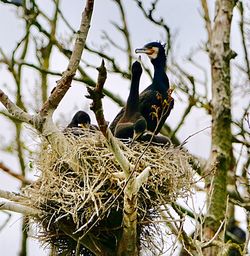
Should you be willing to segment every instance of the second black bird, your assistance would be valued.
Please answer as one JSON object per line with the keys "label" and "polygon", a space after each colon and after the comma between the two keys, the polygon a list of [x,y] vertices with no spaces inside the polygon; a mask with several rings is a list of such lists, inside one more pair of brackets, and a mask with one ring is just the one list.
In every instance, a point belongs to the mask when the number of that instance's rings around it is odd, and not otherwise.
{"label": "second black bird", "polygon": [[130,91],[124,111],[122,116],[117,123],[114,131],[114,135],[119,138],[125,139],[132,138],[135,140],[140,137],[141,134],[145,131],[147,126],[145,118],[142,116],[139,110],[139,85],[140,79],[142,72],[141,64],[137,61],[133,63],[132,68],[131,86]]}
{"label": "second black bird", "polygon": [[[165,72],[166,64],[166,56],[164,47],[161,43],[157,42],[147,43],[143,48],[136,49],[136,53],[143,53],[147,54],[151,61],[154,67],[154,74],[152,84],[145,89],[139,96],[139,111],[145,119],[147,123],[147,129],[155,134],[159,132],[170,113],[171,109],[173,108],[174,102],[169,93],[169,81],[167,76]],[[118,114],[111,124],[110,127],[111,131],[114,133],[116,125],[124,114],[125,108],[123,108]]]}

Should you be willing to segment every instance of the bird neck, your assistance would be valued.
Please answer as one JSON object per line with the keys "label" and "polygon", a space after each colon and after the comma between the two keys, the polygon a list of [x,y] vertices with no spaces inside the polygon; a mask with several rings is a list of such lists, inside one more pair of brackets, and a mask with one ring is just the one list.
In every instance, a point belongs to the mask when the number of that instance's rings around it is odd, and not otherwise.
{"label": "bird neck", "polygon": [[165,71],[165,63],[160,65],[159,66],[159,62],[157,66],[155,63],[154,68],[153,84],[153,88],[161,93],[165,95],[166,94],[169,87],[169,81]]}
{"label": "bird neck", "polygon": [[138,111],[139,109],[139,83],[140,77],[134,76],[132,76],[131,82],[131,86],[129,95],[127,101],[126,110],[126,114],[129,115]]}

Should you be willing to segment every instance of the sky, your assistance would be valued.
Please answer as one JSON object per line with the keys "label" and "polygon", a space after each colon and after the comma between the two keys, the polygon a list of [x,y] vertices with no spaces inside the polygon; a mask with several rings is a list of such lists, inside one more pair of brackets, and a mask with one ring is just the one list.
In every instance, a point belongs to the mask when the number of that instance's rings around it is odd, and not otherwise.
{"label": "sky", "polygon": [[[201,17],[201,9],[199,1],[185,0],[161,0],[159,3],[158,14],[163,17],[175,35],[175,41],[174,48],[175,56],[181,62],[185,63],[184,58],[189,54],[191,49],[195,49],[201,45],[206,39],[206,35],[203,21]],[[115,32],[111,22],[120,20],[118,9],[111,0],[103,0],[101,1],[96,1],[92,18],[92,23],[87,41],[91,46],[100,45],[102,42],[102,31],[105,30],[111,35],[115,36],[114,40],[119,44],[122,43],[121,36]],[[128,16],[128,23],[134,48],[138,48],[151,41],[162,40],[162,31],[146,22],[141,14],[138,10],[133,0],[123,1],[126,5],[125,11]],[[5,36],[0,36],[0,47],[10,55],[18,40],[22,35],[22,23],[17,17],[19,11],[14,7],[0,3],[0,34]],[[87,110],[94,122],[94,116],[89,109],[89,101],[82,96],[87,94],[85,88],[81,85],[75,82],[67,93],[54,115],[54,119],[60,127],[65,127],[70,120],[75,111],[82,108]],[[21,223],[19,214],[14,214],[7,226],[0,233],[0,246],[2,254],[12,256],[17,255],[20,242],[19,232]],[[210,126],[210,120],[203,110],[193,110],[192,114],[186,121],[182,129],[178,135],[182,141],[192,134],[206,127]],[[208,158],[210,149],[210,130],[208,129],[192,137],[187,144],[187,148],[193,153],[201,157]],[[61,9],[67,19],[73,27],[77,30],[80,23],[81,15],[85,1],[76,0],[72,1],[62,0]],[[116,75],[108,74],[108,78],[105,86],[113,92],[119,95],[125,100],[128,94],[129,83]],[[11,191],[18,191],[19,183],[0,171],[0,189]],[[5,130],[5,137],[0,131],[0,139],[2,143],[6,143],[10,140],[14,133],[13,126],[0,116],[1,130]],[[183,111],[183,106],[176,95],[175,102],[175,107],[170,116],[167,122],[171,127],[175,126]],[[107,120],[111,121],[120,109],[108,99],[103,99],[104,113]],[[63,58],[54,50],[51,70],[62,72],[66,69],[68,62]],[[0,66],[0,88],[6,90],[5,84],[10,92],[14,89],[12,80],[8,73],[4,68]],[[29,251],[31,256],[35,255],[38,256],[48,255],[48,251],[42,247],[36,240],[31,238],[29,241]],[[27,90],[25,100],[27,102],[32,102],[32,95],[37,77],[32,77],[32,73],[28,73],[24,79],[27,84]],[[19,168],[15,158],[10,154],[0,152],[0,160],[9,165],[15,170]],[[52,13],[51,0],[37,1],[46,13]],[[82,57],[89,62],[97,66],[100,64],[101,60],[84,52]],[[122,54],[118,52],[112,52],[123,68],[127,66],[126,60]],[[59,36],[63,38],[67,37],[68,33],[62,22],[60,22],[59,31]],[[150,84],[150,80],[144,73],[141,82],[144,85],[139,89],[142,90]],[[197,54],[197,61],[200,63],[207,63],[207,57],[201,54]],[[58,77],[51,77],[49,80],[49,88],[53,88]],[[238,40],[233,39],[233,47],[237,50],[240,48]],[[146,56],[142,56],[142,61],[150,67],[150,63]],[[97,72],[92,70],[87,70],[95,79],[97,76]],[[6,218],[6,214],[0,212],[0,223]],[[213,12],[213,0],[209,1],[211,14]],[[233,29],[236,39],[238,36],[238,32],[236,26]],[[169,75],[170,83],[176,83]],[[193,69],[188,63],[186,69]],[[0,111],[4,107],[0,105]],[[239,109],[243,108],[240,104]],[[151,1],[142,1],[146,3]]]}

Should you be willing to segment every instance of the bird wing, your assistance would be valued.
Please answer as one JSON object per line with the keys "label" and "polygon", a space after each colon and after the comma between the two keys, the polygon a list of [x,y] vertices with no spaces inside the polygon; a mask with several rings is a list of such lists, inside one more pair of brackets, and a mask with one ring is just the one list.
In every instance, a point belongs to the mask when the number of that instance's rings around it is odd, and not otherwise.
{"label": "bird wing", "polygon": [[115,128],[117,124],[122,117],[125,111],[125,107],[124,106],[116,116],[114,120],[113,120],[109,126],[109,128],[114,135]]}

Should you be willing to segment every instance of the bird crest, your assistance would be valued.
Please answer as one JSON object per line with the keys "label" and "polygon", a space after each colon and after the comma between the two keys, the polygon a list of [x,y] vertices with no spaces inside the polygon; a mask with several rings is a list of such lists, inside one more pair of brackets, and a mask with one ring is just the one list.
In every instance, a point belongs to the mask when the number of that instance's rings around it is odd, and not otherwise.
{"label": "bird crest", "polygon": [[157,42],[161,44],[164,49],[166,48],[167,43],[160,41],[162,40],[157,40]]}

